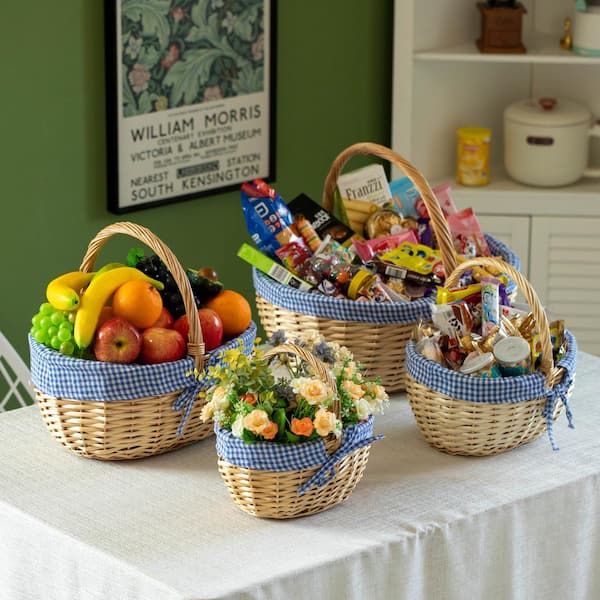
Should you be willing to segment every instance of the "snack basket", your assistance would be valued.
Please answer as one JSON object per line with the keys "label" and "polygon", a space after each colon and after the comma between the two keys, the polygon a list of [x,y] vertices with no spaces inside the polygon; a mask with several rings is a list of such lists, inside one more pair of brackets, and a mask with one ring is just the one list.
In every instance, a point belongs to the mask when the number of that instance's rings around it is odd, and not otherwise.
{"label": "snack basket", "polygon": [[102,247],[113,235],[124,234],[141,241],[154,251],[166,265],[181,292],[189,322],[188,354],[184,359],[158,364],[120,364],[80,359],[63,355],[46,347],[29,337],[31,377],[37,402],[47,429],[58,442],[80,456],[104,460],[134,459],[163,453],[213,435],[212,427],[203,424],[199,418],[203,403],[195,400],[203,384],[194,377],[194,369],[199,372],[217,360],[218,351],[228,347],[242,346],[244,353],[252,350],[257,327],[252,322],[246,332],[206,356],[200,324],[191,286],[185,272],[170,249],[147,228],[128,222],[117,222],[102,229],[89,244],[80,267],[81,271],[90,272]]}
{"label": "snack basket", "polygon": [[413,340],[407,344],[406,374],[408,399],[421,434],[431,446],[450,454],[481,456],[496,454],[532,441],[547,430],[553,449],[557,449],[553,434],[553,424],[564,406],[570,426],[572,418],[568,400],[573,388],[577,351],[576,340],[569,331],[565,329],[566,355],[554,365],[548,319],[536,293],[522,274],[501,261],[489,258],[476,258],[460,265],[447,279],[447,287],[455,286],[461,274],[476,265],[498,267],[516,282],[529,304],[540,335],[542,356],[540,368],[537,372],[527,375],[492,378],[484,378],[461,374],[424,357],[417,352]]}
{"label": "snack basket", "polygon": [[[339,438],[332,436],[301,443],[259,442],[248,444],[215,423],[218,469],[233,500],[242,510],[254,516],[277,519],[284,519],[309,515],[331,508],[347,499],[362,477],[369,455],[371,443],[382,436],[373,436],[373,415],[366,420],[346,427]],[[337,395],[336,382],[330,370],[309,351],[293,343],[285,343],[265,352],[265,358],[285,353],[307,362],[313,372],[333,390],[336,395],[333,408],[337,418],[341,419],[341,404]]]}
{"label": "snack basket", "polygon": [[[282,329],[292,334],[314,329],[327,339],[348,347],[369,374],[380,375],[382,384],[390,393],[405,389],[404,375],[405,347],[414,326],[420,319],[431,320],[431,299],[421,299],[410,302],[384,303],[362,302],[341,298],[335,298],[299,290],[279,283],[253,268],[253,280],[256,296],[257,312],[267,336]],[[456,264],[455,250],[447,223],[439,204],[425,178],[411,163],[395,152],[381,145],[370,143],[357,143],[342,151],[335,159],[325,181],[322,204],[327,211],[333,212],[334,195],[337,179],[347,161],[357,155],[372,155],[386,160],[398,167],[409,177],[421,195],[431,219],[431,224],[439,246],[439,250],[446,274],[452,272]],[[504,244],[486,234],[486,239],[492,253],[498,255],[518,269],[520,265],[519,257]],[[511,281],[507,290],[510,294],[516,287]]]}

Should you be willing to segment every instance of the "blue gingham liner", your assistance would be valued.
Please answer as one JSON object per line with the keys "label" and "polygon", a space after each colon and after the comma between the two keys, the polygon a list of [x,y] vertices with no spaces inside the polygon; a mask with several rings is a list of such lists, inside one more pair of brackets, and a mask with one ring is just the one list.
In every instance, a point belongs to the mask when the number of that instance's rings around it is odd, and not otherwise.
{"label": "blue gingham liner", "polygon": [[[417,322],[421,319],[431,320],[431,305],[436,298],[421,299],[409,302],[386,303],[358,302],[349,299],[328,297],[322,294],[304,291],[279,283],[253,266],[253,280],[255,291],[264,299],[274,305],[297,313],[338,320],[385,324],[408,323]],[[521,266],[520,258],[508,246],[486,233],[486,239],[492,255],[501,256],[503,260],[518,270]],[[509,281],[506,292],[511,293],[517,288],[514,281]]]}
{"label": "blue gingham liner", "polygon": [[[134,364],[122,364],[80,359],[66,356],[37,342],[29,334],[31,381],[36,388],[50,396],[85,401],[109,401],[130,400],[167,394],[181,390],[181,394],[172,405],[174,410],[186,409],[179,432],[180,434],[198,393],[203,386],[203,382],[196,380],[193,373],[195,367],[193,359],[189,357],[176,361],[150,365]],[[252,321],[247,330],[238,337],[210,352],[205,367],[219,363],[220,352],[243,345],[243,350],[247,355],[252,351],[257,329]]]}
{"label": "blue gingham liner", "polygon": [[577,344],[575,338],[569,331],[565,330],[565,336],[568,348],[566,354],[557,364],[565,369],[563,380],[550,389],[546,389],[544,375],[539,371],[530,375],[493,378],[483,378],[466,375],[451,370],[417,353],[412,341],[407,342],[405,369],[419,383],[431,389],[453,398],[480,403],[502,404],[523,402],[544,397],[548,398],[543,413],[547,421],[549,438],[553,449],[557,450],[552,430],[554,406],[559,399],[563,402],[569,423],[569,427],[573,428],[572,415],[566,394],[573,383],[577,356]]}
{"label": "blue gingham liner", "polygon": [[331,456],[327,454],[325,444],[321,438],[310,442],[285,444],[273,442],[257,442],[249,444],[236,437],[229,431],[220,427],[215,422],[216,444],[217,454],[226,461],[237,466],[257,470],[282,472],[308,469],[321,466],[320,470],[298,489],[300,495],[314,485],[322,487],[335,475],[334,466],[346,455],[383,437],[382,435],[373,436],[373,415],[358,424],[349,426],[343,430],[340,447]]}

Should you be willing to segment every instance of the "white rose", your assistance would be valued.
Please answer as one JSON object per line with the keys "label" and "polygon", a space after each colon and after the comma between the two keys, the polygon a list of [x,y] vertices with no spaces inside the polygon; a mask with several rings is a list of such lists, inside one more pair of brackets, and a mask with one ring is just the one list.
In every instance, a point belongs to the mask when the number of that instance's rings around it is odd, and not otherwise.
{"label": "white rose", "polygon": [[230,401],[228,397],[228,389],[222,386],[218,386],[213,390],[212,397],[212,401],[216,410],[221,412],[226,411],[230,404]]}
{"label": "white rose", "polygon": [[244,426],[243,423],[243,419],[244,419],[243,415],[239,414],[236,418],[232,425],[231,431],[234,437],[241,438],[243,433]]}
{"label": "white rose", "polygon": [[355,402],[357,413],[358,419],[362,421],[368,418],[371,413],[371,407],[368,401],[363,397],[356,401]]}

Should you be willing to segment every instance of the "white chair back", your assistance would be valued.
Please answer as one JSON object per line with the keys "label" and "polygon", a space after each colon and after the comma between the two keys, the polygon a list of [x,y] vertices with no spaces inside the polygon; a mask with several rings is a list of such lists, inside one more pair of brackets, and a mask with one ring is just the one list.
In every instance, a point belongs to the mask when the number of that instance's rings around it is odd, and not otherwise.
{"label": "white chair back", "polygon": [[4,335],[0,331],[0,412],[32,404],[34,396],[30,380],[30,373],[28,367]]}

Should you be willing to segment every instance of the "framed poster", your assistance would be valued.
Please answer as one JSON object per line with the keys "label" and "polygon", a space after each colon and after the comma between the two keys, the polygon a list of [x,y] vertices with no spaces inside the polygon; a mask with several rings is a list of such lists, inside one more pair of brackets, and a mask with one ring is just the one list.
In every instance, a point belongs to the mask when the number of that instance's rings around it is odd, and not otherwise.
{"label": "framed poster", "polygon": [[105,0],[106,49],[108,210],[115,213],[122,213],[235,189],[243,182],[257,178],[268,180],[274,179],[274,20],[275,0]]}

